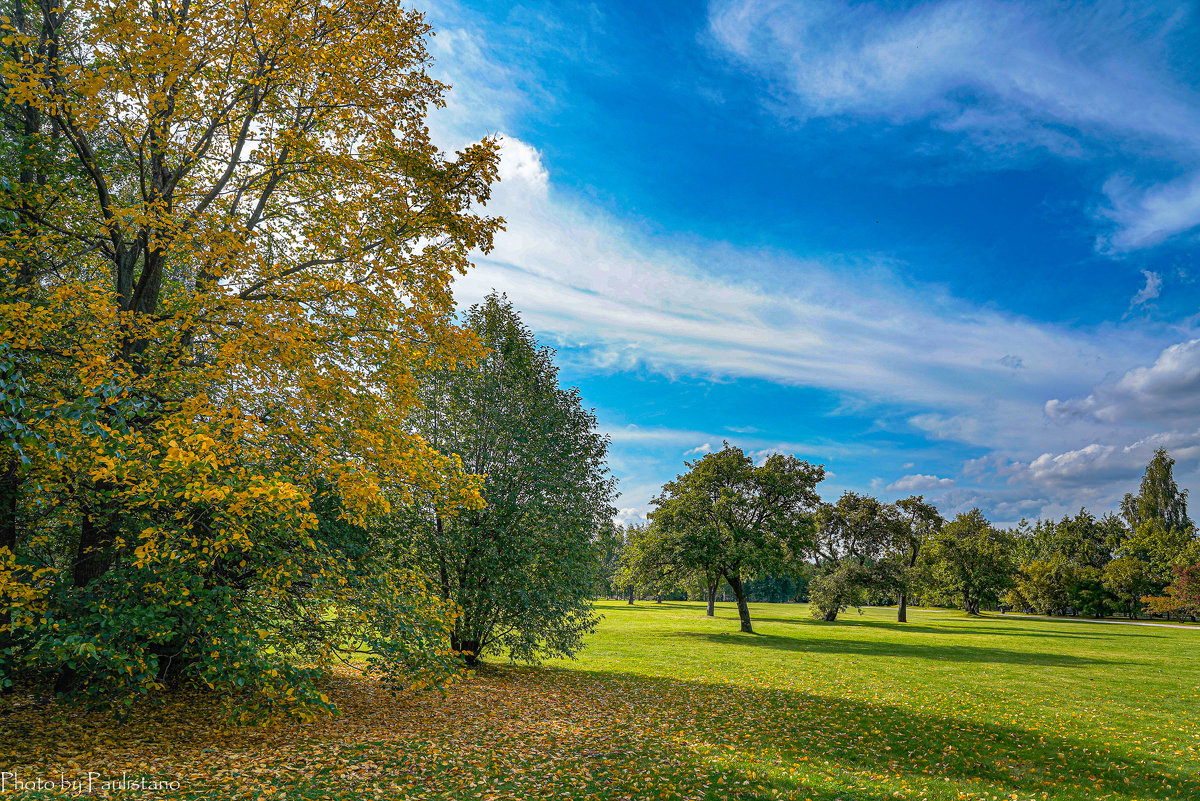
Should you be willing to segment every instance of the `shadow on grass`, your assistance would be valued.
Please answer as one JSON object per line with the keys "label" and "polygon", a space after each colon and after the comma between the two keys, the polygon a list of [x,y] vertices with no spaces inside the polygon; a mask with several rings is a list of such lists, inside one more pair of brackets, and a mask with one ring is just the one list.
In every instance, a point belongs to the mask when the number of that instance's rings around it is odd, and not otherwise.
{"label": "shadow on grass", "polygon": [[[741,797],[779,797],[773,793],[817,798],[870,799],[891,797],[896,786],[927,787],[933,797],[957,797],[948,787],[1022,798],[1200,798],[1200,777],[1148,763],[1145,752],[1137,753],[1097,738],[1088,739],[1052,731],[944,715],[856,699],[769,688],[652,678],[630,673],[543,668],[584,693],[618,694],[628,704],[621,714],[634,727],[649,721],[657,742],[677,742],[676,761],[696,760],[695,771],[750,763],[768,770],[736,774],[728,784],[765,785],[766,791]],[[862,785],[881,781],[892,784],[866,790]],[[767,638],[742,637],[746,644]],[[802,767],[799,778],[791,769]],[[821,775],[814,783],[811,770]]]}
{"label": "shadow on grass", "polygon": [[890,641],[882,642],[835,638],[806,637],[799,638],[765,634],[744,635],[737,633],[676,632],[664,635],[668,637],[705,641],[719,645],[731,645],[810,653],[823,653],[965,662],[1019,664],[1058,667],[1075,667],[1125,664],[1119,661],[1056,654],[1020,651],[991,647]]}
{"label": "shadow on grass", "polygon": [[[961,622],[969,625],[931,625],[919,623],[900,623],[893,621],[882,621],[843,615],[831,623],[813,618],[809,620],[792,618],[752,617],[753,622],[765,622],[818,627],[851,627],[946,635],[970,634],[1073,639],[1108,639],[1105,633],[1050,632],[1022,621],[1014,621],[1014,627],[981,626],[976,623],[991,622],[981,618],[971,619],[963,618]],[[1139,633],[1128,633],[1121,631],[1120,636],[1144,637],[1151,636],[1162,636]]]}

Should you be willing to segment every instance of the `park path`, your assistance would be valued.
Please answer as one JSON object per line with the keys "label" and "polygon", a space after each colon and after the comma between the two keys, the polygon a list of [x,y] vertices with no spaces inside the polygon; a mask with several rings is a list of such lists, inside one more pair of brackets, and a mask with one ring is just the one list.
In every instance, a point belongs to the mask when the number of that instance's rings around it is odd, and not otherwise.
{"label": "park path", "polygon": [[1162,623],[1143,621],[1111,620],[1069,617],[1070,618],[1033,615],[1009,612],[1001,615],[992,612],[991,617],[1016,617],[1051,621],[1102,624],[1127,625],[1163,628],[1184,629],[1196,631],[1200,631],[1200,626],[1194,625]]}

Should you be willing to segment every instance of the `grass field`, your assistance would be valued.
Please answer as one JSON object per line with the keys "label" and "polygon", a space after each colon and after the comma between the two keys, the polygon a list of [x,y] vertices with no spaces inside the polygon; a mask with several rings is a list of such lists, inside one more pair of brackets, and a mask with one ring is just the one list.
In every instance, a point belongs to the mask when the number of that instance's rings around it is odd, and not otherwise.
{"label": "grass field", "polygon": [[579,660],[536,667],[487,666],[449,694],[393,701],[371,682],[345,674],[330,689],[346,711],[339,720],[256,729],[224,728],[201,698],[182,698],[121,723],[21,709],[0,716],[0,768],[23,777],[86,773],[174,778],[181,783],[175,798],[650,798],[981,799],[1200,799],[1200,631],[988,616],[971,619],[954,612],[913,610],[908,625],[894,623],[894,610],[852,611],[833,624],[814,621],[805,606],[754,604],[756,635],[739,634],[733,607],[721,606],[715,619],[705,618],[701,604],[600,604],[606,619]]}

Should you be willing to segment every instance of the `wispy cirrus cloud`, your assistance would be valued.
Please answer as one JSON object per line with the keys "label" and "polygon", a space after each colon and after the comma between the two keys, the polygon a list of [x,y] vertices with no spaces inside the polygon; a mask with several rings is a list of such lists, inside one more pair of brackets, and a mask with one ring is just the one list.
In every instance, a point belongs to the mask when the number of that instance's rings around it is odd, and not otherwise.
{"label": "wispy cirrus cloud", "polygon": [[1103,2],[1089,5],[997,2],[990,0],[939,0],[898,7],[820,0],[798,4],[761,0],[714,0],[709,9],[709,35],[720,50],[766,79],[774,107],[793,118],[842,117],[881,120],[896,125],[921,123],[988,156],[1038,150],[1068,159],[1123,157],[1126,165],[1099,188],[1105,200],[1095,203],[1094,218],[1104,226],[1096,245],[1105,251],[1126,251],[1153,245],[1200,225],[1200,97],[1186,82],[1178,80],[1168,53],[1194,44],[1179,31],[1193,9],[1180,3],[1134,4]]}

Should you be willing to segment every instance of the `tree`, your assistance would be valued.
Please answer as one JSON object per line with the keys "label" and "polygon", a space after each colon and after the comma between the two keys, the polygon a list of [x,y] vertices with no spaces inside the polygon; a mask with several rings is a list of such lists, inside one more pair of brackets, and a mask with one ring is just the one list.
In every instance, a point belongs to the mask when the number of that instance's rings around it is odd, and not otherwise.
{"label": "tree", "polygon": [[927,552],[932,566],[934,579],[946,590],[960,596],[963,610],[970,614],[979,614],[981,605],[997,601],[1004,590],[1011,584],[1015,566],[1010,555],[1011,544],[1003,533],[994,528],[977,508],[960,514],[936,533]]}
{"label": "tree", "polygon": [[582,406],[578,390],[560,388],[553,350],[539,346],[506,297],[492,294],[466,312],[465,323],[487,350],[475,363],[423,373],[419,390],[422,405],[412,418],[417,431],[437,450],[459,455],[468,471],[482,476],[486,508],[448,512],[434,495],[418,506],[412,527],[420,567],[435,579],[438,596],[462,608],[455,622],[453,645],[472,663],[487,652],[507,652],[511,658],[534,661],[543,656],[570,656],[580,649],[582,636],[593,629],[597,619],[592,610],[592,591],[597,571],[593,537],[612,524],[614,487],[605,464],[608,440],[596,431],[596,417]]}
{"label": "tree", "polygon": [[1130,617],[1136,619],[1142,597],[1152,592],[1152,584],[1146,563],[1134,557],[1127,556],[1112,560],[1103,568],[1102,581],[1104,587]]}
{"label": "tree", "polygon": [[1150,611],[1156,614],[1163,614],[1169,618],[1176,617],[1181,620],[1186,616],[1194,620],[1200,615],[1200,563],[1186,565],[1177,565],[1173,568],[1174,582],[1166,588],[1164,596],[1146,596],[1141,599]]}
{"label": "tree", "polygon": [[1036,559],[1021,566],[1014,577],[1013,586],[1005,600],[1012,606],[1045,615],[1063,614],[1069,604],[1068,588],[1069,566],[1059,557],[1055,556],[1050,559]]}
{"label": "tree", "polygon": [[678,538],[681,563],[699,566],[708,564],[727,581],[737,600],[741,631],[748,633],[753,631],[742,578],[757,571],[777,570],[797,561],[812,541],[813,511],[819,500],[814,487],[824,478],[824,469],[792,456],[773,454],[758,465],[742,449],[725,443],[722,449],[687,464],[689,470],[666,484],[654,502],[650,518],[661,530]]}
{"label": "tree", "polygon": [[629,589],[629,601],[631,605],[635,590],[652,594],[661,602],[662,595],[676,590],[694,578],[694,570],[680,558],[678,550],[678,538],[652,524],[631,525],[619,572],[620,579]]}
{"label": "tree", "polygon": [[1164,448],[1159,448],[1147,466],[1137,495],[1128,492],[1122,501],[1121,510],[1130,532],[1119,548],[1123,555],[1135,556],[1149,564],[1151,577],[1156,580],[1160,588],[1172,580],[1172,566],[1200,559],[1200,544],[1195,527],[1188,515],[1187,506],[1188,491],[1179,489],[1173,477],[1174,461]]}
{"label": "tree", "polygon": [[1159,447],[1155,452],[1144,473],[1138,494],[1126,493],[1121,504],[1121,512],[1130,531],[1136,531],[1148,522],[1159,521],[1168,530],[1185,530],[1193,527],[1187,511],[1187,490],[1180,490],[1173,476],[1174,459],[1170,457],[1165,448]]}
{"label": "tree", "polygon": [[22,670],[57,670],[62,694],[116,698],[150,692],[182,679],[237,695],[252,687],[264,702],[286,708],[328,706],[313,683],[307,653],[330,654],[337,648],[288,647],[306,637],[345,637],[349,620],[325,626],[328,609],[358,610],[354,630],[365,639],[378,627],[405,638],[419,619],[433,681],[450,676],[439,637],[453,612],[428,601],[420,575],[351,561],[322,507],[338,522],[367,531],[385,511],[388,492],[404,500],[415,488],[436,489],[446,508],[479,504],[476,483],[409,429],[405,419],[415,400],[414,370],[470,356],[473,344],[453,323],[452,278],[469,267],[468,253],[488,250],[501,220],[476,214],[498,172],[498,142],[488,139],[447,158],[430,141],[424,114],[443,102],[444,87],[425,74],[427,26],[420,14],[374,0],[247,2],[110,0],[63,5],[17,1],[5,22],[0,97],[7,123],[0,197],[0,372],[9,398],[0,481],[0,581],[11,615],[0,624]]}
{"label": "tree", "polygon": [[895,561],[884,561],[885,555],[898,539],[898,520],[895,507],[884,504],[873,497],[847,491],[833,504],[823,504],[817,512],[817,535],[812,552],[820,571],[810,587],[810,600],[814,615],[832,623],[846,607],[861,605],[861,599],[867,590],[895,586]]}
{"label": "tree", "polygon": [[897,622],[907,622],[907,610],[908,598],[916,579],[918,561],[923,547],[946,523],[934,505],[924,502],[923,496],[918,495],[898,500],[895,505],[899,512],[899,525],[893,547],[895,558],[899,560],[899,569],[897,573],[899,596]]}
{"label": "tree", "polygon": [[597,558],[597,574],[594,592],[603,598],[611,598],[619,594],[619,589],[624,586],[620,579],[620,570],[626,546],[627,536],[625,527],[615,523],[608,526],[602,526],[595,540],[595,550]]}

